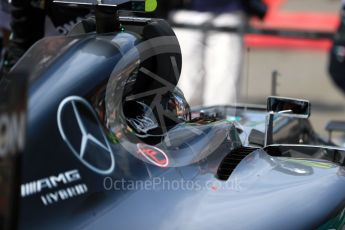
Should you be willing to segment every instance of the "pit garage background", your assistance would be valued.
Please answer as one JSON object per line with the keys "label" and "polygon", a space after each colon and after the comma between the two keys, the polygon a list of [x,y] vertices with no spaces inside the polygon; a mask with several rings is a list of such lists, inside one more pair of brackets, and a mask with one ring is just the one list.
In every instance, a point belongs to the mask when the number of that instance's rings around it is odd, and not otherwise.
{"label": "pit garage background", "polygon": [[341,120],[345,120],[345,95],[335,87],[327,71],[329,50],[331,46],[331,40],[326,38],[335,31],[339,23],[340,5],[340,0],[266,0],[270,5],[270,11],[263,23],[256,21],[250,22],[253,27],[261,30],[276,31],[280,36],[255,34],[246,34],[245,39],[246,46],[242,76],[242,85],[241,96],[239,101],[243,102],[264,104],[267,97],[272,94],[272,71],[276,70],[279,74],[277,78],[276,94],[280,96],[285,96],[299,98],[304,98],[310,100],[312,104],[312,115],[310,119],[316,130],[327,137],[327,133],[324,129],[325,125],[330,119]]}

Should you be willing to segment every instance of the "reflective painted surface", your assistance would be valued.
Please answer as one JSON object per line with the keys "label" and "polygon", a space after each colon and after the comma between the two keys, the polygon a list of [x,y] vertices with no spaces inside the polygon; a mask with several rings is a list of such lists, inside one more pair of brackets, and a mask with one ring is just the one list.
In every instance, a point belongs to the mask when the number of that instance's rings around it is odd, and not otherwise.
{"label": "reflective painted surface", "polygon": [[[228,181],[218,180],[215,175],[222,159],[232,150],[247,142],[245,135],[252,128],[247,122],[255,122],[254,116],[264,116],[264,111],[254,110],[250,113],[239,108],[240,115],[229,121],[214,119],[200,119],[196,122],[182,122],[168,130],[171,143],[166,143],[164,138],[157,144],[153,145],[130,139],[133,130],[118,123],[116,128],[121,128],[122,132],[115,132],[106,122],[105,99],[107,84],[115,66],[123,55],[140,42],[140,37],[129,33],[62,38],[48,38],[37,43],[18,64],[15,71],[24,71],[28,73],[31,81],[29,91],[27,148],[23,157],[19,229],[72,229],[76,228],[97,229],[300,229],[314,229],[341,215],[345,200],[345,169],[330,162],[273,157],[261,150],[257,150],[245,158],[237,167]],[[293,135],[288,132],[293,127],[308,127],[287,119],[277,121],[277,137],[281,140],[300,139],[299,134]],[[126,66],[133,71],[140,60],[140,51],[134,49],[131,61],[135,64]],[[120,71],[118,77],[125,77],[120,82],[128,82],[131,71]],[[72,96],[76,101],[68,106],[63,102]],[[243,132],[233,122],[242,119]],[[262,122],[257,118],[255,127]]]}

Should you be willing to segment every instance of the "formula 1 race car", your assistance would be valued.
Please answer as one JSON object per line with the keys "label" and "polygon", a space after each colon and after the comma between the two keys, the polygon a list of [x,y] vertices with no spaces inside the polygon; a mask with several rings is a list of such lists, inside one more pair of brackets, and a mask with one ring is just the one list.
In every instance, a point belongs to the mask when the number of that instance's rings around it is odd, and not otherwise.
{"label": "formula 1 race car", "polygon": [[55,2],[81,7],[93,7],[96,17],[80,22],[67,37],[47,37],[36,43],[0,82],[0,229],[212,229],[340,229],[344,226],[345,190],[344,150],[321,138],[314,132],[308,120],[310,113],[309,101],[275,97],[269,97],[267,107],[253,106],[221,106],[198,108],[190,108],[177,86],[182,65],[181,53],[178,41],[170,25],[162,19],[145,18],[132,15],[122,16],[120,10],[144,11],[155,4],[149,1],[111,0],[66,0]]}

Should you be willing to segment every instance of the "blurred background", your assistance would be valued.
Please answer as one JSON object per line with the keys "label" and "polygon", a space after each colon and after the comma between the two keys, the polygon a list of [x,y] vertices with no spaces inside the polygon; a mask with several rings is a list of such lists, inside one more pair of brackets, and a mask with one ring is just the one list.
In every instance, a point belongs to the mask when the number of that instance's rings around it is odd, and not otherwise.
{"label": "blurred background", "polygon": [[[265,104],[268,96],[273,95],[311,100],[312,110],[311,121],[316,131],[327,137],[325,126],[329,120],[345,120],[345,94],[335,86],[328,72],[330,50],[332,46],[332,39],[340,23],[341,0],[262,0],[268,7],[268,11],[262,21],[257,17],[249,17],[243,33],[243,56],[237,54],[241,60],[238,81],[235,85],[239,89],[232,100],[238,103]],[[205,40],[199,41],[195,39],[185,46],[185,38],[179,34],[181,28],[193,27],[193,25],[180,25],[187,21],[179,20],[174,17],[177,35],[180,41],[184,58],[182,76],[180,80],[190,78],[190,73],[183,73],[187,65],[195,65],[193,58],[206,53],[188,55],[183,53],[196,43],[201,43],[207,48],[210,44]],[[222,51],[218,51],[220,59],[226,59],[230,64],[234,60],[228,60],[226,54],[228,47],[224,47]],[[200,90],[196,90],[188,95],[188,87],[181,85],[182,90],[187,93],[186,97],[189,102],[191,95],[197,94]],[[233,66],[228,65],[229,78],[237,78],[232,76]],[[215,98],[210,101],[214,104],[220,104],[224,102]],[[203,71],[211,71],[213,67],[206,64]],[[207,105],[211,103],[192,102],[191,105],[202,104]],[[217,88],[213,88],[212,94],[218,94]],[[198,85],[198,89],[206,86]],[[213,79],[214,76],[206,76]],[[210,84],[206,81],[205,85]],[[199,19],[194,21],[203,21]]]}
{"label": "blurred background", "polygon": [[[277,95],[291,97],[309,99],[312,104],[311,122],[316,130],[326,136],[324,128],[326,124],[330,119],[341,120],[345,120],[345,98],[343,94],[333,83],[328,73],[329,51],[331,47],[331,41],[328,39],[306,39],[301,36],[301,38],[289,38],[282,36],[273,37],[269,36],[251,35],[245,35],[245,54],[242,75],[242,88],[239,101],[243,102],[259,104],[265,103],[266,97],[270,95],[272,90],[272,71],[277,70],[278,74],[276,91]],[[334,33],[339,23],[339,18],[341,6],[340,0],[288,0],[284,1],[276,0],[271,1],[266,1],[271,5],[270,11],[262,24],[253,21],[252,25],[270,28],[293,30],[314,33]]]}

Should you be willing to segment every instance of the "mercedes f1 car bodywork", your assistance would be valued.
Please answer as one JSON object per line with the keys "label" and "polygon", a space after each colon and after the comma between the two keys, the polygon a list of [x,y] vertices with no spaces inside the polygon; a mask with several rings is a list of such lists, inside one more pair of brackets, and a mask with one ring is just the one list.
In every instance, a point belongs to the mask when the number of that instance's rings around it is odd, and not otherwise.
{"label": "mercedes f1 car bodywork", "polygon": [[[345,188],[344,151],[335,147],[318,147],[332,144],[321,139],[313,130],[308,120],[297,116],[310,113],[296,101],[273,98],[268,102],[276,100],[284,105],[298,105],[303,111],[270,106],[268,111],[261,107],[239,106],[222,106],[190,109],[176,86],[181,68],[181,57],[178,42],[172,30],[164,20],[140,18],[131,16],[117,18],[118,31],[114,27],[100,26],[93,21],[83,22],[68,36],[45,38],[34,45],[18,63],[7,78],[2,80],[1,123],[1,223],[8,228],[31,229],[209,229],[340,229],[344,224]],[[112,6],[110,0],[106,6],[97,5],[96,19],[109,20],[104,16]],[[28,76],[29,85],[26,93],[23,81]]]}

